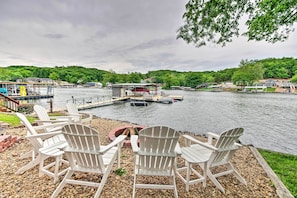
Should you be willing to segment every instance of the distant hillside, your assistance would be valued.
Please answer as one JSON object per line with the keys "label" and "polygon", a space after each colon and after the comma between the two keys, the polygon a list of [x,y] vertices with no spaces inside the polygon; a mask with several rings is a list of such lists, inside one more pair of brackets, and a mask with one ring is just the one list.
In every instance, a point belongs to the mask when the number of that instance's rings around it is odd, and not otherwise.
{"label": "distant hillside", "polygon": [[[246,73],[243,69],[247,69],[246,65],[248,65],[250,70],[248,71],[257,72],[257,70],[251,70],[252,67],[256,68],[260,68],[263,73],[261,73],[260,78],[293,78],[297,73],[297,58],[267,58],[269,59],[257,60],[244,60],[240,62],[238,68],[230,68],[218,71],[211,71],[197,72],[193,71],[189,72],[183,72],[172,70],[162,70],[150,71],[145,74],[134,72],[127,74],[118,74],[114,72],[106,71],[94,68],[86,68],[82,66],[56,66],[51,68],[49,67],[27,66],[16,66],[18,65],[4,67],[0,68],[0,80],[5,81],[15,81],[16,79],[32,77],[43,78],[49,78],[55,80],[59,80],[77,84],[84,84],[87,82],[101,82],[104,87],[107,82],[114,83],[123,83],[127,82],[132,83],[138,83],[143,80],[146,82],[151,82],[163,84],[165,88],[169,88],[172,86],[176,86],[195,87],[200,84],[210,82],[215,82],[217,83],[234,80],[234,73],[243,70],[242,73]],[[259,75],[253,79],[251,80],[258,80]]]}

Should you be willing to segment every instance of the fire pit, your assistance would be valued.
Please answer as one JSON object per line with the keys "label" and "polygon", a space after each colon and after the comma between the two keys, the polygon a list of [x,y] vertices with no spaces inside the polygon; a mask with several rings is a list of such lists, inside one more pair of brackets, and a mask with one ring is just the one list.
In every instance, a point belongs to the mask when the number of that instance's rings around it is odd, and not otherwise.
{"label": "fire pit", "polygon": [[131,146],[131,144],[130,139],[131,135],[137,135],[140,130],[144,128],[145,128],[145,126],[135,125],[126,125],[128,126],[123,126],[116,128],[109,132],[108,136],[109,138],[109,140],[113,141],[114,139],[120,135],[127,135],[127,137],[125,141],[124,142],[124,146]]}

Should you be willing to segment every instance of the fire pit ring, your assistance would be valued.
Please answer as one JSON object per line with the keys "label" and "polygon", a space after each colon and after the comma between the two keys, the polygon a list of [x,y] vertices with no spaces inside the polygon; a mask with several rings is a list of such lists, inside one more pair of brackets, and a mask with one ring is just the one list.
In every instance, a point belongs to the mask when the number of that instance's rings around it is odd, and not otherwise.
{"label": "fire pit ring", "polygon": [[[134,129],[135,133],[136,133],[142,129],[147,127],[143,126],[137,125],[125,125],[127,126],[122,126],[114,129],[109,132],[108,136],[109,140],[113,141],[114,140],[120,135],[121,135],[125,132],[126,133],[128,129]],[[130,134],[128,134],[126,140],[124,142],[124,146],[130,147],[131,145],[130,138]]]}

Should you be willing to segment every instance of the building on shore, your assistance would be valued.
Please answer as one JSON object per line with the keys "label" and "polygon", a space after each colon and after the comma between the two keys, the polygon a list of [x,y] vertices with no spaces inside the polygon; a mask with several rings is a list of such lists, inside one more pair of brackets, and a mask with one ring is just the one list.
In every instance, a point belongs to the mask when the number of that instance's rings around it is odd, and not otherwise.
{"label": "building on shore", "polygon": [[5,95],[12,98],[19,100],[30,99],[49,98],[53,98],[54,94],[54,88],[53,90],[54,81],[50,79],[42,80],[39,79],[41,78],[31,78],[28,80],[22,80],[20,79],[15,82],[5,81],[0,81],[0,92]]}

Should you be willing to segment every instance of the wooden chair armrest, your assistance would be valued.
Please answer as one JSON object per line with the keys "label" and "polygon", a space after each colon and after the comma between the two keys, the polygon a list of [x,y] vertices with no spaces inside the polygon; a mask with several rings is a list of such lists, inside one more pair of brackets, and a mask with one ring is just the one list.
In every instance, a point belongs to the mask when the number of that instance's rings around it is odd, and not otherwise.
{"label": "wooden chair armrest", "polygon": [[50,116],[49,115],[50,119],[59,120],[65,120],[63,121],[67,120],[69,121],[73,120],[71,116]]}
{"label": "wooden chair armrest", "polygon": [[217,148],[216,148],[210,144],[200,141],[188,135],[183,135],[183,137],[187,139],[196,144],[198,144],[209,149],[213,150],[217,150]]}
{"label": "wooden chair armrest", "polygon": [[45,133],[33,135],[27,135],[26,138],[33,139],[39,138],[46,139],[47,139],[56,135],[62,134],[61,133],[61,131],[54,131],[56,132]]}
{"label": "wooden chair armrest", "polygon": [[175,149],[176,154],[177,154],[179,157],[182,153],[179,143],[177,143]]}
{"label": "wooden chair armrest", "polygon": [[101,148],[99,152],[101,154],[103,154],[113,147],[117,145],[117,146],[122,147],[123,143],[127,136],[123,135],[118,136],[113,142],[112,142],[106,146],[103,147],[101,151]]}
{"label": "wooden chair armrest", "polygon": [[44,125],[34,126],[33,128],[36,130],[45,129],[49,129],[57,127],[60,127],[61,125],[61,127],[69,123],[67,122],[59,122],[55,123],[48,125]]}
{"label": "wooden chair armrest", "polygon": [[36,124],[50,123],[55,123],[53,124],[58,123],[68,123],[68,120],[36,120],[34,121],[38,123]]}

